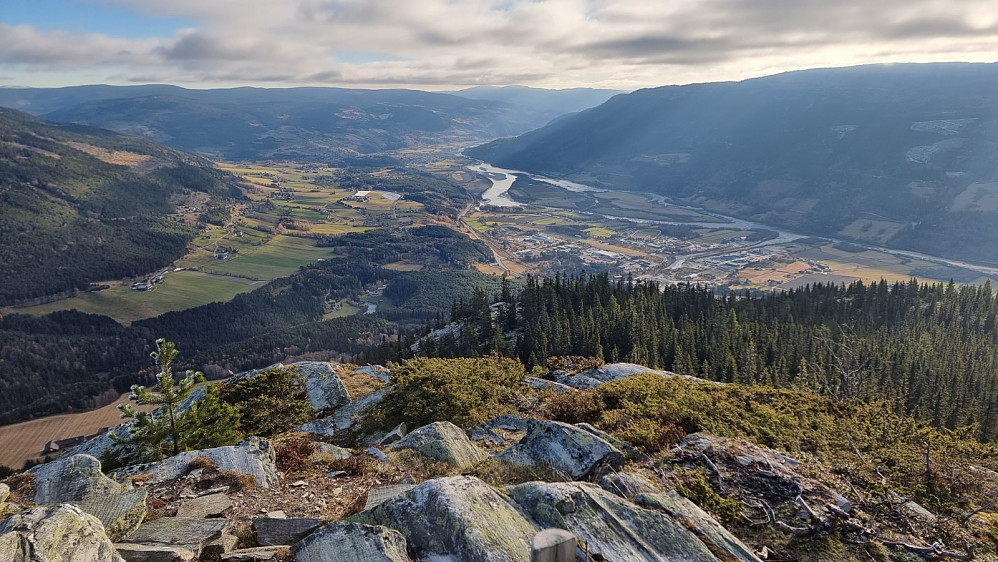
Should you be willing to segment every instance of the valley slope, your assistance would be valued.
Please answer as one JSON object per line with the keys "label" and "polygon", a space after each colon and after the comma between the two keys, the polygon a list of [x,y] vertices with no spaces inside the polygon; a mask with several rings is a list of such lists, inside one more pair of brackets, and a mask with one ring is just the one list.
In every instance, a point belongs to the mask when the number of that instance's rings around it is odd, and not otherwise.
{"label": "valley slope", "polygon": [[514,139],[503,139],[466,151],[469,155],[499,166],[573,179],[608,188],[656,193],[725,214],[804,232],[988,263],[998,263],[998,187],[995,164],[998,159],[998,116],[993,93],[998,87],[998,66],[979,64],[934,64],[859,67],[796,72],[741,82],[662,87],[614,97],[602,105],[565,118]]}
{"label": "valley slope", "polygon": [[204,159],[172,150],[149,140],[81,126],[52,124],[13,110],[0,109],[0,298],[0,305],[85,288],[90,282],[148,273],[182,255],[195,230],[179,218],[172,220],[166,216],[176,211],[177,203],[190,200],[205,206],[210,199],[237,196],[240,191],[225,180],[227,176]]}

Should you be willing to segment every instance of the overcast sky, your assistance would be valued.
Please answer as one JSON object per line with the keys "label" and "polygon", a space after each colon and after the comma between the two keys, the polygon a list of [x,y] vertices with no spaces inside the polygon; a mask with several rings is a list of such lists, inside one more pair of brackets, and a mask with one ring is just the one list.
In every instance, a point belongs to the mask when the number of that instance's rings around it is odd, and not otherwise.
{"label": "overcast sky", "polygon": [[314,85],[352,87],[405,87],[434,90],[481,85],[521,84],[542,87],[595,87],[625,89],[682,83],[741,79],[795,69],[889,62],[998,61],[998,7],[995,0],[157,0],[0,0],[0,85],[53,86],[100,83],[170,83],[193,87]]}

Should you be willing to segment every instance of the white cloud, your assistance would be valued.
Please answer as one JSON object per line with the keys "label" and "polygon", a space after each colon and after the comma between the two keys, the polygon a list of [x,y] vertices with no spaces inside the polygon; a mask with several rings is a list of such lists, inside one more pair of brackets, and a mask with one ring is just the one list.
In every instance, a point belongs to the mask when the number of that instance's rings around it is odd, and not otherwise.
{"label": "white cloud", "polygon": [[[554,87],[587,86],[628,88],[697,81],[736,79],[799,68],[881,62],[963,60],[992,61],[998,57],[998,19],[991,0],[836,0],[662,0],[641,2],[613,0],[422,0],[414,3],[389,0],[102,0],[103,4],[151,16],[179,18],[195,25],[166,38],[140,39],[39,31],[31,26],[0,26],[0,71],[27,82],[35,75],[69,68],[118,81],[143,81],[154,76],[159,81],[208,86],[226,84],[442,87],[518,83]],[[354,62],[342,53],[378,53],[368,62]]]}

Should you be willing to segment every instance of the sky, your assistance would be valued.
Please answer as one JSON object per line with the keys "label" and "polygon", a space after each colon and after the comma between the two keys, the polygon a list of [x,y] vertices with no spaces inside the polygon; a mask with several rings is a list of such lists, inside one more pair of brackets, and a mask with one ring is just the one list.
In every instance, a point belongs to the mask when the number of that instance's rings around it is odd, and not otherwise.
{"label": "sky", "polygon": [[998,5],[989,0],[0,0],[0,86],[53,87],[86,84],[125,84],[166,83],[198,88],[244,86],[281,87],[301,85],[445,90],[481,85],[523,85],[552,88],[587,87],[621,89],[742,79],[798,69],[877,63],[958,61],[991,62],[998,60]]}

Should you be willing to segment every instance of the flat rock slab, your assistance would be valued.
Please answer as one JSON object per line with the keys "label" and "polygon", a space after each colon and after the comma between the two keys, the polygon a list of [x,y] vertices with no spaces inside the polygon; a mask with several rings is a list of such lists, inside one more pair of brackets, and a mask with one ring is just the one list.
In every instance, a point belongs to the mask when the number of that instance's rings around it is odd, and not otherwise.
{"label": "flat rock slab", "polygon": [[175,517],[165,517],[147,522],[142,525],[132,534],[122,542],[130,544],[142,544],[152,546],[167,546],[183,548],[194,552],[196,556],[200,554],[206,544],[219,538],[230,521],[223,519],[210,519]]}
{"label": "flat rock slab", "polygon": [[405,539],[400,532],[386,527],[340,521],[320,528],[296,544],[294,550],[296,562],[338,562],[348,560],[358,562],[410,562]]}
{"label": "flat rock slab", "polygon": [[293,545],[323,524],[323,519],[307,518],[259,518],[253,520],[252,527],[257,536],[257,542],[262,546]]}
{"label": "flat rock slab", "polygon": [[435,460],[446,462],[461,468],[465,468],[473,465],[487,457],[486,453],[473,444],[464,431],[450,422],[443,421],[434,423],[418,428],[391,446],[398,448],[405,448],[415,450],[425,457]]}
{"label": "flat rock slab", "polygon": [[195,554],[189,550],[165,546],[155,546],[136,544],[124,544],[120,543],[115,545],[118,552],[126,562],[192,562],[195,558]]}
{"label": "flat rock slab", "polygon": [[381,504],[388,500],[401,496],[415,487],[413,484],[400,484],[371,489],[368,493],[365,510],[368,510]]}
{"label": "flat rock slab", "polygon": [[123,562],[99,521],[94,517],[71,505],[63,505],[37,507],[26,510],[0,521],[0,558],[5,562],[73,561],[100,562]]}
{"label": "flat rock slab", "polygon": [[91,495],[82,501],[73,503],[84,511],[98,518],[104,526],[107,534],[112,541],[120,541],[139,527],[145,517],[147,509],[146,503],[148,492],[144,489],[135,489],[118,493],[105,495]]}
{"label": "flat rock slab", "polygon": [[561,422],[531,420],[527,427],[526,434],[519,442],[500,453],[497,459],[524,465],[533,465],[544,463],[576,480],[585,479],[605,469],[620,470],[625,462],[625,457],[619,450],[605,440],[581,428]]}
{"label": "flat rock slab", "polygon": [[325,362],[298,362],[293,364],[305,380],[304,384],[307,396],[314,409],[318,412],[335,408],[350,403],[350,394],[336,373],[331,363]]}
{"label": "flat rock slab", "polygon": [[289,546],[284,545],[280,546],[272,546],[235,550],[222,556],[219,562],[267,562],[275,559],[278,553],[288,550]]}
{"label": "flat rock slab", "polygon": [[426,481],[403,495],[386,501],[374,508],[349,517],[350,521],[393,528],[403,533],[412,552],[420,559],[431,559],[435,556],[448,555],[463,562],[530,562],[530,542],[538,529],[502,494],[475,477],[455,476]]}
{"label": "flat rock slab", "polygon": [[216,493],[184,501],[178,509],[176,516],[179,517],[202,518],[216,518],[224,516],[233,506],[231,499],[223,493]]}

